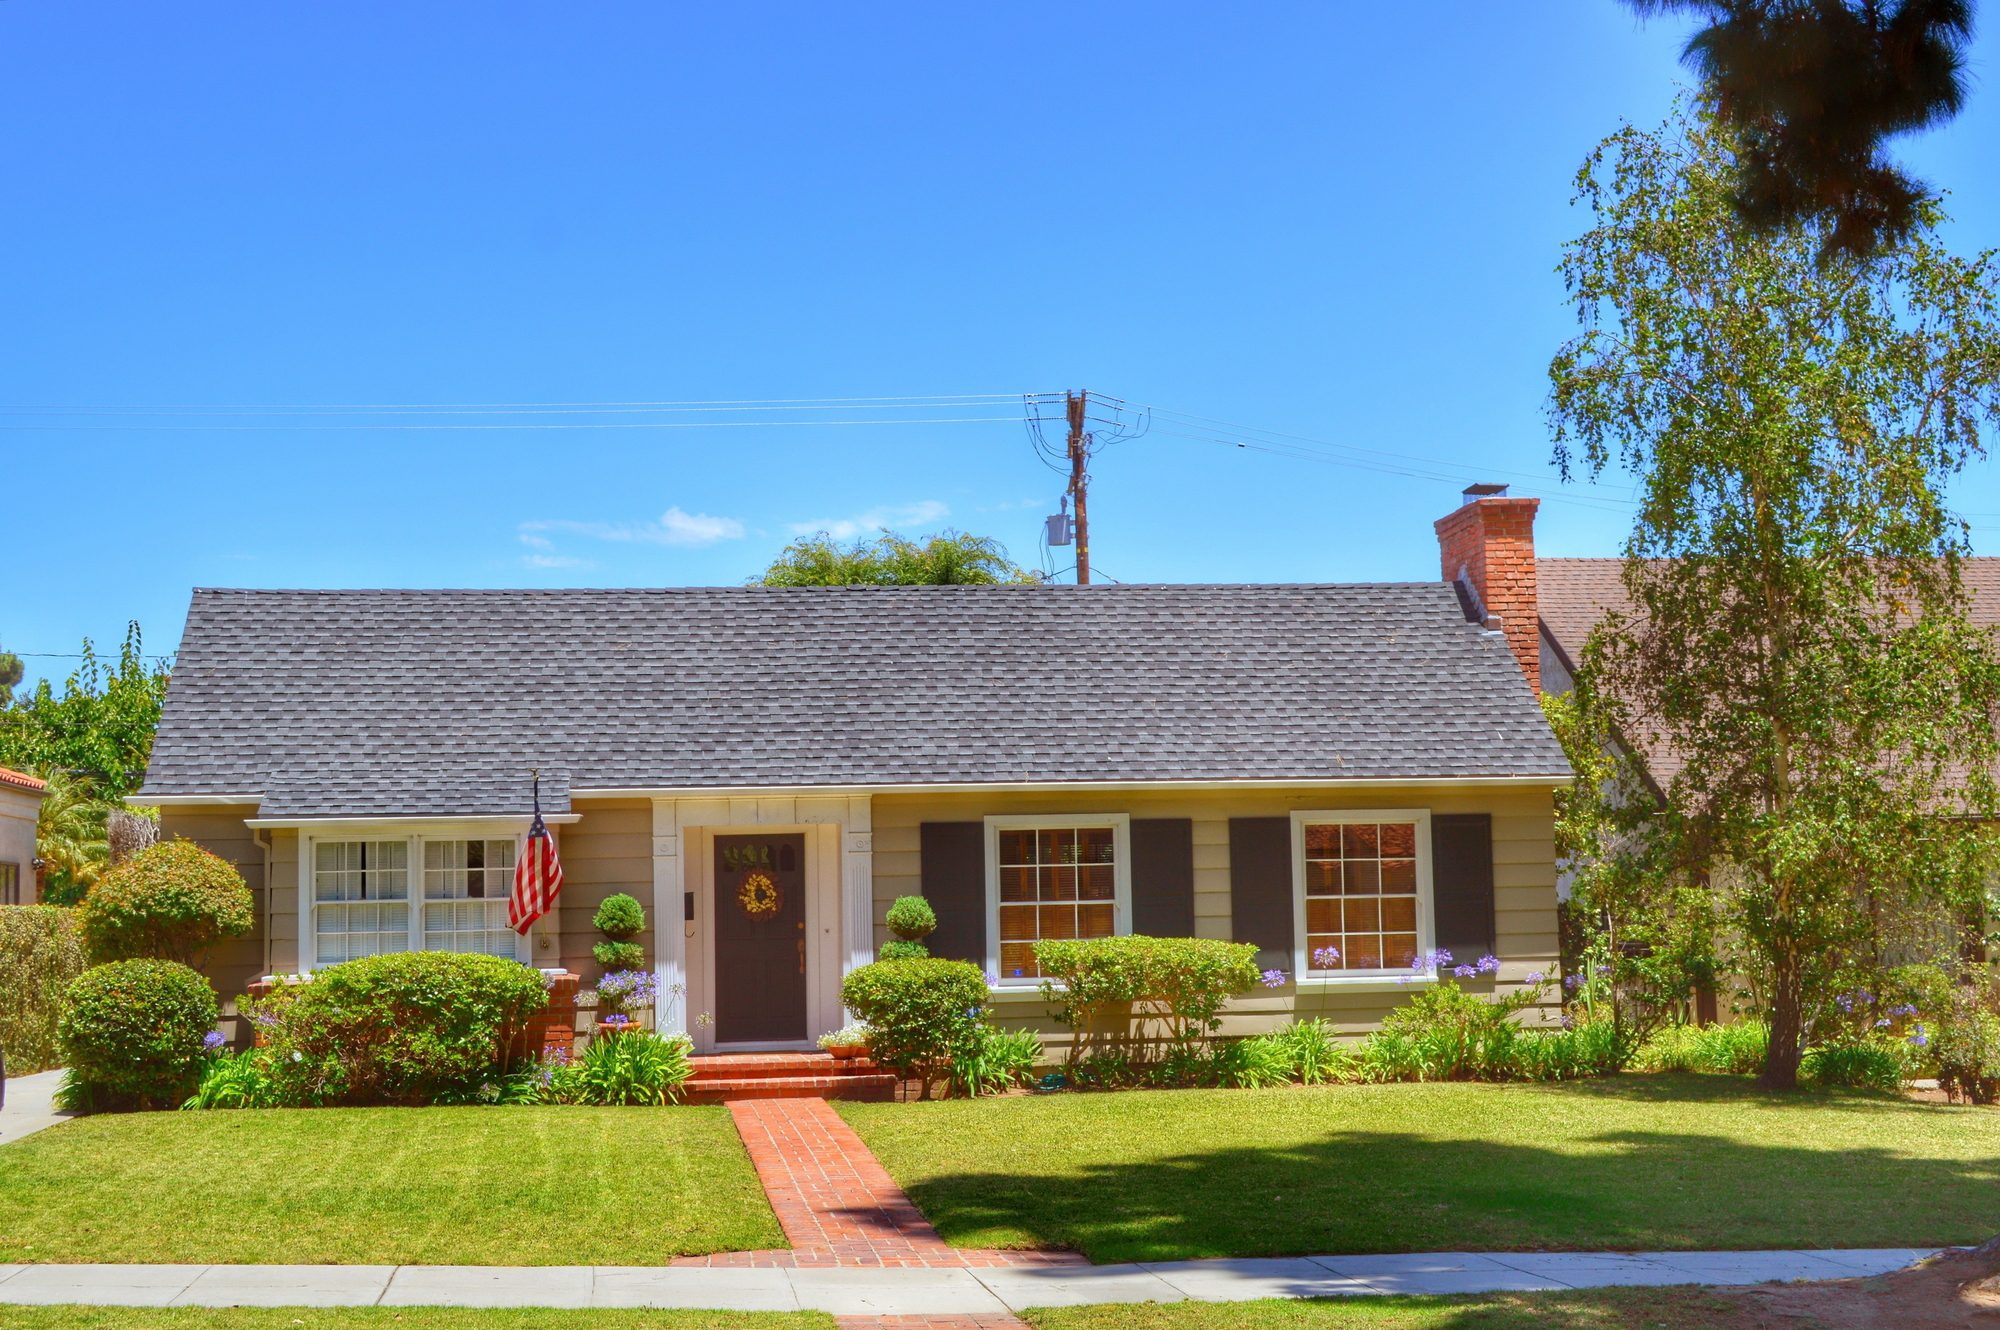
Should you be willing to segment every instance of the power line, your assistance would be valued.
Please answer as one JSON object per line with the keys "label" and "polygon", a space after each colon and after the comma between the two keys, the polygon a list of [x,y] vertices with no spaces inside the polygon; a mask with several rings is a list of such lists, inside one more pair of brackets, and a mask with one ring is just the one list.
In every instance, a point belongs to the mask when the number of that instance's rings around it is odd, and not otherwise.
{"label": "power line", "polygon": [[500,422],[478,423],[382,422],[310,425],[272,423],[251,425],[171,424],[0,424],[0,432],[252,432],[468,432],[517,431],[634,431],[742,428],[831,427],[969,424],[1019,424],[1018,414],[1002,416],[801,420],[606,422],[602,423]]}
{"label": "power line", "polygon": [[0,406],[0,412],[24,414],[150,415],[242,413],[252,415],[294,413],[387,412],[393,413],[498,414],[521,412],[595,411],[618,412],[743,409],[860,409],[877,406],[893,410],[898,405],[1001,403],[1017,401],[1024,395],[1018,391],[886,396],[744,399],[624,400],[490,403],[367,403],[185,404],[94,406],[69,404]]}

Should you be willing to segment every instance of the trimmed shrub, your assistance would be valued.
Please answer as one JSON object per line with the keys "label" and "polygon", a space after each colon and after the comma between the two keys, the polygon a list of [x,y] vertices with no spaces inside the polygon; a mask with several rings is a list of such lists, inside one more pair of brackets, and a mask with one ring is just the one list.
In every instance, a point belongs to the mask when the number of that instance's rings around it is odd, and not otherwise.
{"label": "trimmed shrub", "polygon": [[645,950],[639,943],[621,940],[608,940],[594,944],[592,950],[594,959],[607,973],[643,969],[645,964]]}
{"label": "trimmed shrub", "polygon": [[60,1065],[57,1032],[65,991],[87,967],[86,951],[74,909],[56,906],[0,906],[0,1041],[11,1075],[28,1074]]}
{"label": "trimmed shrub", "polygon": [[1900,1089],[1903,1077],[1902,1059],[1893,1048],[1870,1042],[1850,1042],[1820,1046],[1806,1050],[1801,1059],[1800,1072],[1802,1079],[1824,1087],[1865,1088],[1893,1092]]}
{"label": "trimmed shrub", "polygon": [[988,988],[979,968],[965,962],[926,958],[877,961],[850,972],[842,982],[841,1003],[874,1029],[869,1048],[874,1060],[922,1081],[921,1095],[928,1098],[932,1081],[949,1075],[954,1058],[973,1036],[972,1028],[982,1022]]}
{"label": "trimmed shrub", "polygon": [[1979,987],[1969,985],[1955,988],[1928,1024],[1919,1020],[1905,1040],[1918,1057],[1928,1059],[1935,1065],[1939,1084],[1951,1100],[1985,1105],[2000,1102],[2000,1015],[1991,1008]]}
{"label": "trimmed shrub", "polygon": [[448,1094],[467,1092],[505,1069],[506,1051],[514,1035],[548,999],[543,977],[535,970],[507,958],[445,952],[389,953],[339,964],[318,972],[310,982],[290,985],[251,1005],[252,1018],[265,1028],[279,1100],[288,1105],[428,1104]]}
{"label": "trimmed shrub", "polygon": [[1046,941],[1035,943],[1036,961],[1043,977],[1042,991],[1056,1018],[1071,1028],[1070,1066],[1104,1050],[1099,1043],[1107,1041],[1126,1055],[1154,1061],[1195,1054],[1220,1027],[1220,1012],[1230,998],[1250,991],[1260,980],[1254,944],[1207,939],[1153,937],[1135,934],[1108,938]]}
{"label": "trimmed shrub", "polygon": [[229,863],[185,839],[151,845],[104,872],[79,908],[82,931],[88,950],[96,961],[156,957],[194,966],[213,943],[247,934],[255,924],[254,900],[240,873]]}
{"label": "trimmed shrub", "polygon": [[883,944],[878,953],[878,960],[914,960],[927,958],[930,954],[926,945],[920,942],[898,939],[893,939]]}
{"label": "trimmed shrub", "polygon": [[645,917],[643,908],[637,899],[627,893],[614,893],[602,902],[593,916],[593,927],[613,940],[626,941],[645,930]]}
{"label": "trimmed shrub", "polygon": [[885,922],[892,935],[897,939],[908,942],[920,942],[937,928],[937,919],[933,908],[923,896],[907,895],[898,898],[889,906],[885,914]]}
{"label": "trimmed shrub", "polygon": [[99,1108],[116,1107],[165,1108],[179,1105],[200,1082],[206,1055],[205,1038],[214,1031],[218,1013],[216,994],[206,979],[186,965],[160,959],[131,959],[95,966],[70,984],[58,1028],[59,1049],[73,1082],[69,1102]]}

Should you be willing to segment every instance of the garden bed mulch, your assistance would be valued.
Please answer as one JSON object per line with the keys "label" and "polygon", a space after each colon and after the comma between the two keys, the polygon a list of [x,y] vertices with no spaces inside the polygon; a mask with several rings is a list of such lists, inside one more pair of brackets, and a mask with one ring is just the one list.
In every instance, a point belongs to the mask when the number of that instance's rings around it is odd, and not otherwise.
{"label": "garden bed mulch", "polygon": [[2000,1237],[1979,1247],[1949,1252],[1935,1259],[1881,1277],[1710,1291],[1722,1308],[1712,1330],[1917,1330],[1993,1330],[2000,1325]]}

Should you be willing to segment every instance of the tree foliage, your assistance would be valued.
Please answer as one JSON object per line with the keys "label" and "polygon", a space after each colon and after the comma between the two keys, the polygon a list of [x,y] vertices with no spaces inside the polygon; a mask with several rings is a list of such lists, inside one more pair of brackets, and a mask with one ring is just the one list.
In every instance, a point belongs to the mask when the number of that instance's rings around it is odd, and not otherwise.
{"label": "tree foliage", "polygon": [[879,537],[843,544],[824,531],[790,543],[759,579],[766,586],[923,585],[980,585],[1026,583],[1036,579],[1008,558],[1004,547],[997,540],[949,530],[922,540],[912,540],[884,530]]}
{"label": "tree foliage", "polygon": [[43,899],[50,904],[72,905],[84,898],[109,861],[107,818],[113,806],[93,796],[84,779],[54,770],[42,774],[47,783],[38,813],[36,832],[36,856],[42,861]]}
{"label": "tree foliage", "polygon": [[115,801],[137,789],[142,781],[166,692],[168,671],[164,663],[147,665],[139,625],[130,623],[115,664],[100,660],[88,638],[83,645],[83,660],[57,693],[45,679],[0,714],[0,765],[35,771],[60,771],[81,779],[95,797]]}
{"label": "tree foliage", "polygon": [[1957,258],[1936,243],[1937,208],[1924,203],[1912,233],[1870,261],[1821,261],[1827,220],[1756,232],[1736,226],[1737,142],[1715,117],[1697,113],[1650,133],[1626,126],[1598,147],[1577,177],[1593,226],[1567,249],[1562,269],[1582,326],[1551,363],[1556,459],[1566,474],[1622,466],[1635,477],[1639,511],[1624,553],[1631,612],[1609,615],[1586,646],[1582,666],[1597,724],[1645,750],[1670,752],[1683,766],[1661,772],[1665,808],[1606,852],[1713,888],[1773,1028],[1766,1083],[1793,1084],[1807,1024],[1843,984],[1879,962],[1892,929],[1912,919],[1904,944],[1976,905],[1991,843],[2000,669],[1992,636],[1969,625],[1959,567],[1968,537],[1944,504],[1945,484],[1982,451],[1981,430],[2000,418],[2000,327],[1992,254]]}
{"label": "tree foliage", "polygon": [[1933,126],[1953,117],[1963,105],[1965,50],[1972,33],[1972,0],[1631,0],[1640,13],[1686,12],[1708,20],[1686,45],[1686,61],[1698,71],[1723,120],[1738,134],[1738,173],[1731,190],[1740,218],[1759,229],[1782,229],[1809,221],[1820,223],[1823,251],[1861,257],[1891,245],[1922,227],[1927,188],[1888,159],[1884,144],[1892,136]]}

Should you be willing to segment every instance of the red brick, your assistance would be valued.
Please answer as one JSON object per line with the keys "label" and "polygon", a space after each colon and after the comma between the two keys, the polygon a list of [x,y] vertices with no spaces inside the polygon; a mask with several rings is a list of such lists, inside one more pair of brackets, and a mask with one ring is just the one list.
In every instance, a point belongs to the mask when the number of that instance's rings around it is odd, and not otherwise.
{"label": "red brick", "polygon": [[1496,619],[1533,690],[1540,693],[1540,650],[1537,584],[1533,529],[1539,499],[1489,496],[1472,499],[1434,524],[1440,547],[1442,577],[1449,582],[1464,574],[1483,605],[1490,621]]}

